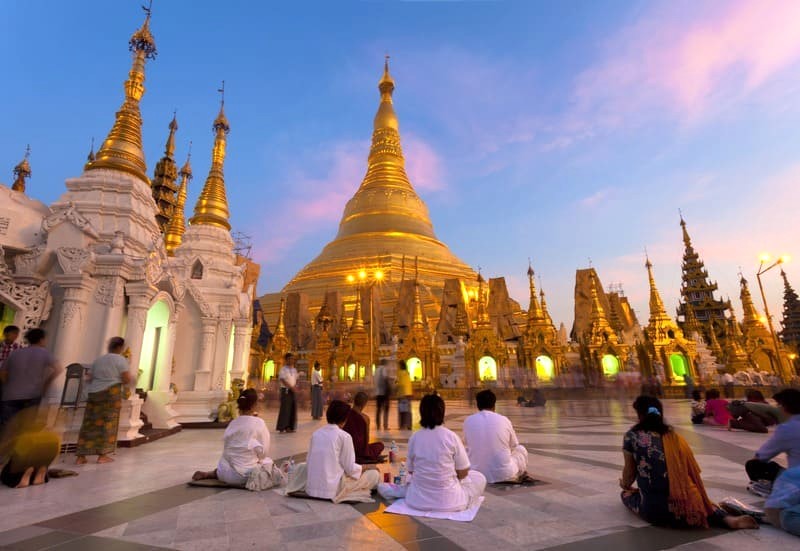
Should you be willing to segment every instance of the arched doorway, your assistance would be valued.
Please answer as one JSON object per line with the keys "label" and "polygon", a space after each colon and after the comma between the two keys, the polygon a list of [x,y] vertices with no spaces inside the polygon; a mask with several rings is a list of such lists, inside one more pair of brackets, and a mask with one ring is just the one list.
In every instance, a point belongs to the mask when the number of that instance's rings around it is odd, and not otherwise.
{"label": "arched doorway", "polygon": [[620,362],[618,357],[614,355],[610,354],[606,354],[601,357],[601,362],[603,373],[605,377],[610,378],[615,377],[618,373],[620,369]]}
{"label": "arched doorway", "polygon": [[484,356],[479,359],[478,366],[478,372],[480,380],[485,381],[497,381],[497,364],[495,359],[490,356]]}
{"label": "arched doorway", "polygon": [[409,374],[412,381],[418,381],[422,380],[423,376],[423,367],[421,359],[417,357],[410,357],[406,362]]}
{"label": "arched doorway", "polygon": [[677,382],[683,382],[687,373],[689,372],[687,359],[682,353],[674,353],[669,356],[669,362],[671,367],[673,380]]}
{"label": "arched doorway", "polygon": [[136,386],[146,391],[156,389],[158,377],[164,370],[170,367],[166,365],[169,342],[168,332],[170,315],[170,307],[165,300],[159,299],[148,310],[139,364],[139,375]]}
{"label": "arched doorway", "polygon": [[263,365],[263,380],[266,382],[270,381],[276,375],[275,368],[275,364],[274,360],[270,359],[265,361]]}
{"label": "arched doorway", "polygon": [[540,355],[535,360],[536,375],[538,380],[542,382],[551,382],[554,376],[554,363],[551,357],[544,355]]}

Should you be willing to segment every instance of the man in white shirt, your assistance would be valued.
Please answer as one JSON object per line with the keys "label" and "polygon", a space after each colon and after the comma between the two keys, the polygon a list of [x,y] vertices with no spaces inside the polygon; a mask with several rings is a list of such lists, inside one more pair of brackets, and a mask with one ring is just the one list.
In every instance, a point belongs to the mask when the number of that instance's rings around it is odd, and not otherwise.
{"label": "man in white shirt", "polygon": [[281,433],[288,432],[286,433],[295,432],[297,423],[297,410],[295,390],[297,379],[297,371],[294,366],[295,360],[293,354],[287,353],[284,357],[284,364],[281,368],[278,375],[280,384],[280,406],[276,429]]}
{"label": "man in white shirt", "polygon": [[467,451],[472,468],[482,473],[489,483],[506,482],[527,482],[532,480],[527,473],[528,451],[519,442],[509,418],[495,412],[496,397],[491,390],[484,390],[475,395],[479,412],[472,415],[464,421],[463,430]]}
{"label": "man in white shirt", "polygon": [[356,463],[356,456],[351,436],[342,429],[351,408],[348,404],[338,400],[333,400],[326,411],[327,425],[315,431],[312,435],[306,463],[298,465],[293,478],[287,486],[286,493],[291,494],[304,491],[308,496],[323,499],[330,499],[335,503],[356,501],[365,502],[372,501],[371,492],[378,484],[380,477],[378,470],[374,466],[364,467]]}
{"label": "man in white shirt", "polygon": [[320,361],[315,361],[311,377],[311,400],[312,418],[319,421],[322,417],[323,407],[323,398],[322,393],[323,381]]}

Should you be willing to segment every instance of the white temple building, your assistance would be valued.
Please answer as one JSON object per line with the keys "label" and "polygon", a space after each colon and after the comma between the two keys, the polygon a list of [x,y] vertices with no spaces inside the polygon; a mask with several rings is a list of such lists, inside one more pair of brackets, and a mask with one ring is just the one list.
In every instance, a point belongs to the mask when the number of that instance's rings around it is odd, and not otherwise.
{"label": "white temple building", "polygon": [[[139,103],[144,93],[145,65],[156,53],[149,15],[130,39],[133,63],[124,87],[126,96],[112,128],[96,154],[91,153],[82,175],[67,180],[65,193],[49,206],[26,195],[26,181],[31,174],[28,156],[14,169],[15,181],[11,187],[0,184],[0,323],[17,325],[23,330],[41,326],[48,334],[47,344],[61,364],[90,363],[104,351],[108,338],[123,335],[129,348],[131,372],[147,400],[134,393],[124,401],[119,431],[120,442],[139,439],[142,411],[155,428],[172,428],[181,423],[206,422],[224,399],[231,379],[246,377],[252,327],[252,302],[256,292],[246,272],[251,264],[234,253],[223,172],[228,124],[222,104],[213,125],[215,137],[208,176],[187,227],[184,217],[185,200],[192,173],[189,161],[178,171],[174,158],[177,123],[173,118],[163,158],[157,163],[152,181],[148,176],[142,145]],[[50,403],[60,401],[63,381],[52,385]]]}

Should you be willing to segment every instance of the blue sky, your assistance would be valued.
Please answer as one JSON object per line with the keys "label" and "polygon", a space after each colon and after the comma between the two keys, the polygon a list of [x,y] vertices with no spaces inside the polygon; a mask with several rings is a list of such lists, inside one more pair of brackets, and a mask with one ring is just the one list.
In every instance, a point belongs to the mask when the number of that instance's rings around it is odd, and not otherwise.
{"label": "blue sky", "polygon": [[[365,169],[383,55],[389,52],[396,84],[395,100],[411,179],[429,205],[437,234],[465,261],[491,276],[506,275],[513,296],[526,305],[525,269],[531,256],[557,321],[572,322],[574,269],[593,263],[605,284],[621,282],[643,323],[647,317],[647,285],[643,250],[648,249],[663,298],[671,311],[677,303],[682,249],[677,209],[682,208],[695,244],[724,294],[738,299],[737,273],[740,266],[752,283],[760,251],[800,255],[796,216],[800,194],[800,3],[790,0],[677,2],[293,2],[275,3],[156,0],[151,24],[160,55],[148,65],[143,109],[145,150],[150,171],[161,154],[173,108],[178,110],[178,161],[182,162],[192,139],[195,175],[188,201],[193,206],[208,169],[220,80],[226,79],[226,112],[231,123],[226,178],[234,228],[253,237],[255,259],[263,265],[259,293],[278,289],[334,236],[344,203],[357,189]],[[0,179],[8,181],[28,142],[32,146],[30,194],[48,203],[62,194],[64,179],[80,174],[92,136],[99,142],[110,129],[130,63],[126,40],[143,20],[139,1],[30,1],[5,4],[0,36],[6,83],[0,91],[4,132],[0,134]],[[774,313],[779,313],[782,285],[775,271],[765,279]],[[800,267],[789,263],[787,273],[800,288]]]}

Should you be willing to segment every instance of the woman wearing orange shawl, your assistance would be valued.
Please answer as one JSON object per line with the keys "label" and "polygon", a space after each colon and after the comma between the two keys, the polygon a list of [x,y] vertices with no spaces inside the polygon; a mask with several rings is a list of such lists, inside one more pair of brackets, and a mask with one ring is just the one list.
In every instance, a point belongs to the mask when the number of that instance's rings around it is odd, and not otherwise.
{"label": "woman wearing orange shawl", "polygon": [[[640,421],[625,434],[623,445],[625,464],[620,482],[623,491],[621,496],[624,505],[651,524],[678,528],[693,527],[708,528],[710,524],[731,529],[759,528],[757,522],[750,516],[732,516],[708,499],[700,474],[700,469],[687,442],[663,421],[663,405],[655,397],[639,396],[633,404]],[[635,481],[638,488],[632,487]]]}

